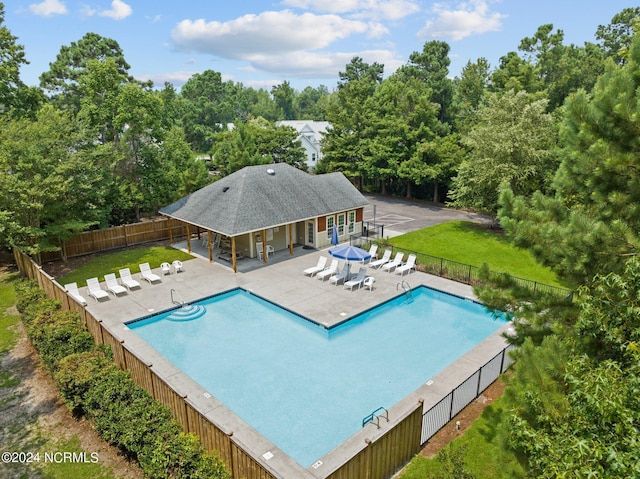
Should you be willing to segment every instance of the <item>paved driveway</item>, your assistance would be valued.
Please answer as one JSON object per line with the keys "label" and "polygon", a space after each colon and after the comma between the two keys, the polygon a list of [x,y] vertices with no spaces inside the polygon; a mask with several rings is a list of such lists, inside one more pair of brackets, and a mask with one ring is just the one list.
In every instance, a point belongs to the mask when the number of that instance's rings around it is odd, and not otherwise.
{"label": "paved driveway", "polygon": [[365,196],[370,203],[364,210],[364,221],[374,222],[374,205],[375,207],[375,225],[384,225],[384,237],[391,237],[453,220],[463,220],[484,223],[489,223],[493,220],[487,216],[465,211],[448,208],[439,207],[420,202],[367,194]]}

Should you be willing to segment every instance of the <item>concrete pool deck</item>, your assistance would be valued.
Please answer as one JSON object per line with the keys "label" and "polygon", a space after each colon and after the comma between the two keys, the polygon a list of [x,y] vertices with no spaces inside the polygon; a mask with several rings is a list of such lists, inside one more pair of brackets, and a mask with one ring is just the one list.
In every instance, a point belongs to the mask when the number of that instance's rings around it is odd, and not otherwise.
{"label": "concrete pool deck", "polygon": [[[211,263],[199,254],[205,254],[192,244],[195,259],[183,262],[185,272],[163,276],[159,270],[153,270],[162,278],[162,282],[151,285],[135,274],[133,278],[140,282],[141,288],[116,298],[110,293],[109,299],[97,302],[90,298],[85,287],[79,289],[88,301],[87,310],[107,327],[115,337],[135,349],[137,356],[145,362],[205,417],[229,434],[267,470],[276,477],[286,478],[317,479],[325,478],[399,422],[421,402],[425,412],[435,405],[455,388],[505,348],[506,342],[502,335],[510,326],[506,324],[466,354],[431,378],[425,378],[426,383],[395,405],[388,405],[390,421],[382,423],[380,430],[373,425],[367,426],[321,458],[312,466],[302,467],[259,433],[125,326],[127,322],[175,307],[171,300],[171,290],[175,291],[186,303],[235,288],[240,287],[312,320],[329,327],[403,293],[401,282],[405,281],[413,288],[423,285],[461,297],[477,300],[470,286],[421,272],[413,272],[402,276],[368,267],[368,274],[376,279],[372,292],[365,288],[350,290],[304,275],[303,270],[317,264],[319,255],[332,259],[326,250],[306,250],[301,247],[294,248],[294,255],[290,256],[288,251],[277,252],[266,265],[256,259],[245,259],[240,261],[237,273],[233,273],[229,265],[222,262]],[[361,266],[354,263],[353,268],[357,270]]]}
{"label": "concrete pool deck", "polygon": [[[88,301],[87,309],[98,319],[110,320],[115,317],[122,323],[174,307],[171,301],[171,289],[186,303],[234,288],[240,287],[325,326],[330,327],[348,318],[402,293],[401,282],[405,281],[413,288],[421,284],[465,298],[477,300],[470,286],[421,272],[406,273],[402,276],[373,268],[367,268],[367,275],[375,278],[373,289],[362,288],[351,290],[303,274],[304,269],[317,265],[319,256],[326,256],[330,264],[332,257],[324,250],[306,250],[297,246],[292,257],[288,251],[280,251],[265,264],[256,259],[240,260],[237,274],[230,267],[220,262],[209,263],[208,259],[196,256],[193,260],[184,261],[184,272],[162,276],[159,269],[153,271],[162,277],[162,282],[151,285],[135,274],[133,278],[140,282],[141,287],[116,298],[110,293],[109,299],[98,302],[89,297],[86,288],[80,288],[80,292]],[[362,266],[358,263],[352,263],[352,271],[356,271]]]}

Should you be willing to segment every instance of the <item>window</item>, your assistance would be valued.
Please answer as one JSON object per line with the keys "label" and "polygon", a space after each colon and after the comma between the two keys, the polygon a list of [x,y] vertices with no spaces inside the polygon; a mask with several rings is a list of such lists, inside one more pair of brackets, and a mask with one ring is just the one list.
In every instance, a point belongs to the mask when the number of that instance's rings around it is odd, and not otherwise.
{"label": "window", "polygon": [[344,236],[345,232],[345,215],[346,214],[342,213],[337,216],[338,222],[338,234],[340,237]]}
{"label": "window", "polygon": [[356,215],[355,211],[349,211],[348,214],[348,233],[352,235],[355,231],[355,227]]}
{"label": "window", "polygon": [[326,217],[327,221],[327,230],[326,228],[327,234],[327,238],[331,239],[333,233],[334,223],[334,217],[332,216],[328,216]]}
{"label": "window", "polygon": [[312,153],[311,156],[311,161],[314,162],[316,161],[316,153]]}

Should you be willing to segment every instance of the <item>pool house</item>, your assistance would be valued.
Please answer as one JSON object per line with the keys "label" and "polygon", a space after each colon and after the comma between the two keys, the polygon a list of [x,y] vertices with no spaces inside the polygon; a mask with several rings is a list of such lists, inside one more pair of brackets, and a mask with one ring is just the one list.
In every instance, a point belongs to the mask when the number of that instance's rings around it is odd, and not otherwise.
{"label": "pool house", "polygon": [[351,235],[362,233],[363,208],[369,203],[342,173],[312,175],[284,163],[266,165],[248,166],[201,189],[161,209],[160,213],[185,225],[187,233],[187,248],[190,253],[193,234],[202,235],[200,240],[207,249],[210,262],[216,257],[229,262],[235,272],[237,268],[237,262],[246,258],[257,258],[267,263],[274,252],[288,249],[292,256],[294,246],[320,248],[329,245],[335,227],[340,242],[348,240]]}

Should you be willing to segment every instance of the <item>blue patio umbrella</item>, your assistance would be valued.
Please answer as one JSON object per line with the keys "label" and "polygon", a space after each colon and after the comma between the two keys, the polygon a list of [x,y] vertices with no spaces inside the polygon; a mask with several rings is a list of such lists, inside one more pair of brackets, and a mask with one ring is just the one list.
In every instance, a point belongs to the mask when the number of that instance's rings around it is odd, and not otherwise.
{"label": "blue patio umbrella", "polygon": [[363,261],[368,259],[371,257],[370,253],[363,249],[356,246],[348,245],[343,245],[341,246],[337,246],[328,250],[328,253],[332,256],[336,258],[347,260],[348,268],[348,276],[350,272],[350,261]]}
{"label": "blue patio umbrella", "polygon": [[335,246],[336,245],[339,243],[337,228],[334,226],[333,228],[331,240],[331,244]]}

